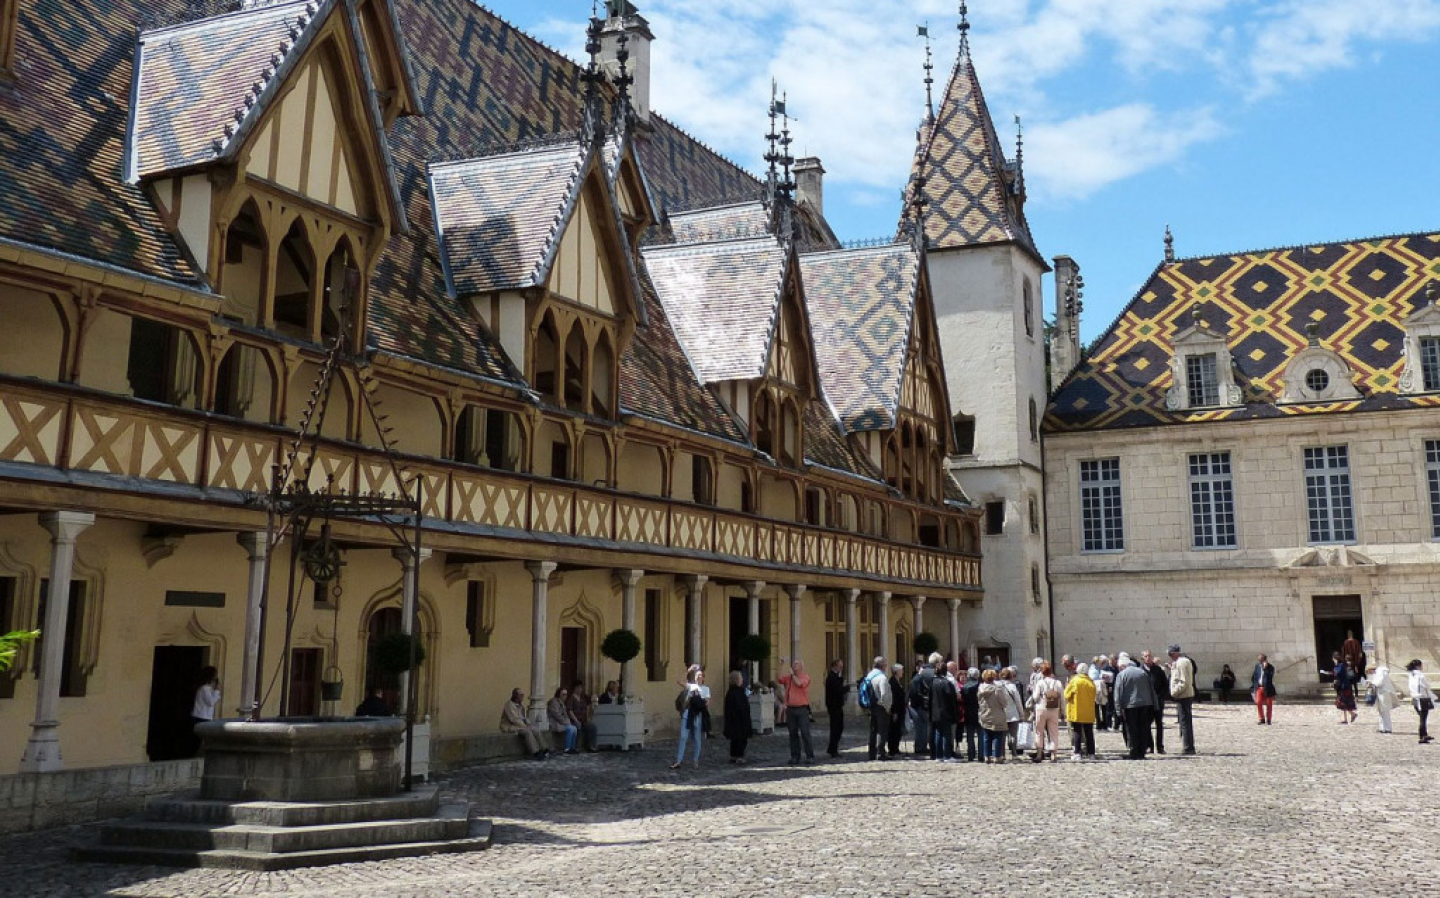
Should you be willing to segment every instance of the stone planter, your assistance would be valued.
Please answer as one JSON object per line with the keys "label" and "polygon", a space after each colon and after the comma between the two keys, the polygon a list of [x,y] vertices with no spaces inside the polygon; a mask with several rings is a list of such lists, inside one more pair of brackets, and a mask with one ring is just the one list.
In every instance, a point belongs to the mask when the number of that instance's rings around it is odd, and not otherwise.
{"label": "stone planter", "polygon": [[643,700],[629,699],[623,704],[595,705],[593,720],[596,730],[596,743],[598,748],[617,748],[624,751],[632,747],[643,748],[645,739],[645,710]]}
{"label": "stone planter", "polygon": [[750,713],[752,729],[757,736],[774,732],[775,710],[774,697],[773,693],[766,692],[764,693],[754,693],[749,696]]}
{"label": "stone planter", "polygon": [[403,755],[399,752],[405,724],[400,718],[340,719],[316,722],[312,717],[263,721],[212,721],[195,727],[205,749],[200,798],[208,800],[235,801],[331,801],[392,796],[399,792]]}

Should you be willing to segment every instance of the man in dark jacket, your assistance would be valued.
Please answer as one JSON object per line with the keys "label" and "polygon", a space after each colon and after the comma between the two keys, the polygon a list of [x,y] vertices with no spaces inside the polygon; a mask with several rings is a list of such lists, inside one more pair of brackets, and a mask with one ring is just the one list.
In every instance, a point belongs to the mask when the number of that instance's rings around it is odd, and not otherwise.
{"label": "man in dark jacket", "polygon": [[926,663],[922,663],[910,684],[909,693],[909,701],[914,723],[915,735],[914,752],[917,756],[928,755],[933,761],[935,752],[930,723],[930,707],[935,670],[934,664],[942,657],[935,652]]}
{"label": "man in dark jacket", "polygon": [[944,674],[937,672],[932,680],[930,703],[930,722],[934,746],[933,759],[947,763],[954,760],[954,732],[959,719],[960,705],[960,696],[955,682],[948,671]]}
{"label": "man in dark jacket", "polygon": [[825,701],[830,730],[827,752],[832,759],[838,757],[841,738],[843,733],[846,696],[849,688],[843,677],[844,662],[840,659],[834,659],[825,680]]}
{"label": "man in dark jacket", "polygon": [[1148,740],[1149,726],[1157,701],[1152,681],[1144,669],[1133,662],[1127,654],[1122,653],[1118,659],[1120,669],[1115,681],[1114,694],[1116,708],[1120,712],[1129,750],[1128,758],[1132,760],[1144,759]]}
{"label": "man in dark jacket", "polygon": [[971,763],[977,760],[981,730],[979,719],[979,705],[978,694],[980,683],[980,672],[978,668],[969,668],[966,674],[966,679],[961,691],[962,717],[961,717],[966,743],[966,760]]}
{"label": "man in dark jacket", "polygon": [[889,681],[891,698],[890,713],[890,725],[887,749],[892,758],[898,755],[908,708],[908,691],[904,678],[904,665],[893,664]]}
{"label": "man in dark jacket", "polygon": [[1142,653],[1142,667],[1150,680],[1155,694],[1154,727],[1152,746],[1155,753],[1165,754],[1163,741],[1165,704],[1169,697],[1169,676],[1164,667],[1157,663],[1151,651],[1147,650]]}

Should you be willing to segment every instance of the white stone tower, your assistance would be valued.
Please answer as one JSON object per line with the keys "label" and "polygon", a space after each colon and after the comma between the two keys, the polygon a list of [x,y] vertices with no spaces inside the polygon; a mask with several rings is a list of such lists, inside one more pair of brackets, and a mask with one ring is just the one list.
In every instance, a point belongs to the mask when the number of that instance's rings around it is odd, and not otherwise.
{"label": "white stone tower", "polygon": [[1011,661],[1024,667],[1034,655],[1051,657],[1050,614],[1045,562],[1042,459],[1039,429],[1047,398],[1041,278],[1050,269],[1035,247],[1023,213],[1025,194],[1019,142],[1014,162],[1005,158],[970,56],[966,10],[961,3],[959,56],[939,105],[922,125],[915,169],[927,200],[924,221],[930,274],[952,411],[956,416],[957,451],[949,465],[970,498],[985,508],[983,551],[985,597],[981,610],[970,618],[971,663],[998,647],[1008,648]]}

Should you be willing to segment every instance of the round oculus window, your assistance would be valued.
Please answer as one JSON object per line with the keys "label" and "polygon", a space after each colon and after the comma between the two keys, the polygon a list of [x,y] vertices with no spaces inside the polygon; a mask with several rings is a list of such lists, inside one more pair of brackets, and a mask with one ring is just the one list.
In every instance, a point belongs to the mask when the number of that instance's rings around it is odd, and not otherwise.
{"label": "round oculus window", "polygon": [[1314,393],[1321,393],[1328,389],[1330,382],[1330,376],[1324,369],[1318,368],[1314,368],[1307,372],[1305,376],[1305,383],[1308,390]]}

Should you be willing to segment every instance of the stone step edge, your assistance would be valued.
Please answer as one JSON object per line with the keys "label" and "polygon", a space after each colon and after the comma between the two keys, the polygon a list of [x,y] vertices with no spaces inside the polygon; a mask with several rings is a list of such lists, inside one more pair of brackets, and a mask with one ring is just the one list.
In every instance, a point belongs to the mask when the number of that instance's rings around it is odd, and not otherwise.
{"label": "stone step edge", "polygon": [[[307,826],[279,826],[259,824],[226,824],[220,825],[192,822],[133,819],[112,822],[101,826],[101,844],[106,847],[125,848],[143,848],[148,846],[124,840],[127,834],[139,832],[164,833],[221,833],[234,836],[253,835],[277,836],[281,842],[311,834],[318,835],[344,835],[348,833],[382,831],[387,828],[397,828],[430,824],[451,824],[468,818],[469,808],[467,803],[455,803],[438,807],[435,814],[428,816],[322,824]],[[271,852],[278,854],[296,853],[280,848]],[[362,845],[339,845],[335,848],[366,847]],[[240,850],[236,849],[197,849],[186,848],[177,850]]]}
{"label": "stone step edge", "polygon": [[[438,807],[439,791],[438,786],[424,786],[407,793],[378,798],[323,802],[250,801],[238,802],[198,798],[198,792],[186,793],[180,796],[168,796],[147,803],[142,818],[158,822],[187,823],[218,823],[286,826],[301,826],[314,824],[284,822],[288,818],[300,820],[330,813],[350,813],[349,822],[395,818],[383,816],[385,812],[394,808],[421,807]],[[187,816],[179,809],[194,809],[202,817],[214,817],[210,820],[176,820],[176,816]]]}
{"label": "stone step edge", "polygon": [[465,838],[446,841],[413,842],[278,854],[238,850],[196,850],[97,845],[78,848],[73,852],[76,859],[89,862],[243,870],[262,872],[440,854],[487,850],[493,841],[493,826],[490,820],[471,820],[469,835]]}

